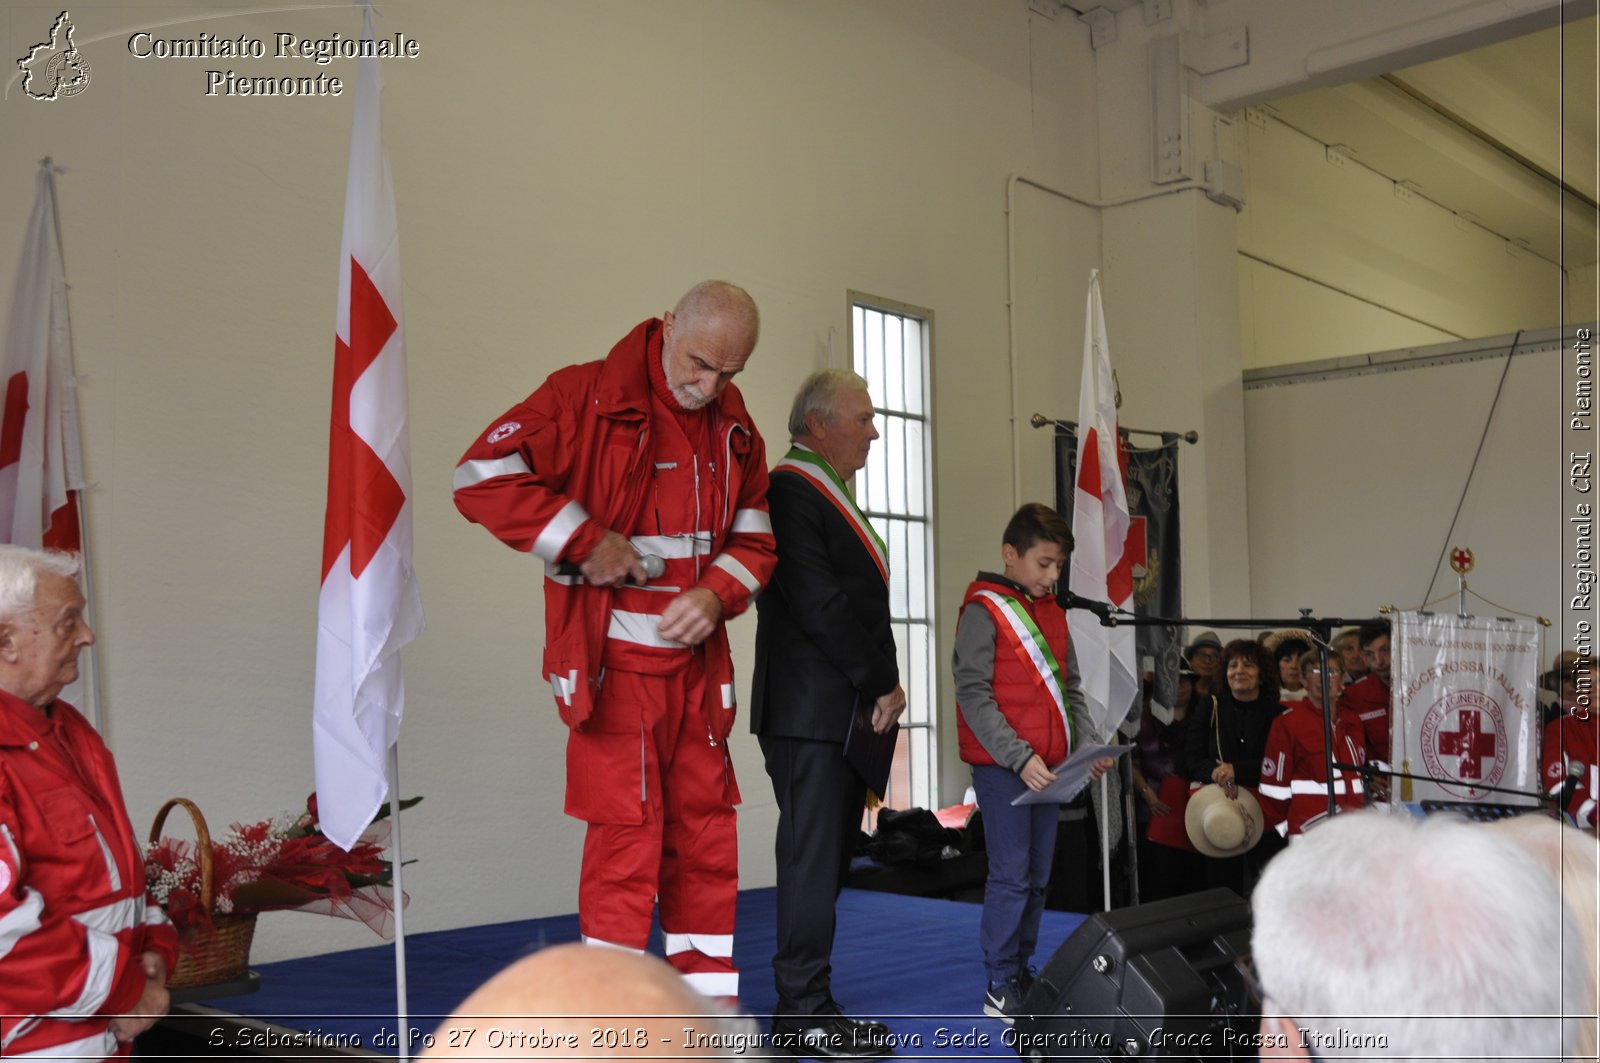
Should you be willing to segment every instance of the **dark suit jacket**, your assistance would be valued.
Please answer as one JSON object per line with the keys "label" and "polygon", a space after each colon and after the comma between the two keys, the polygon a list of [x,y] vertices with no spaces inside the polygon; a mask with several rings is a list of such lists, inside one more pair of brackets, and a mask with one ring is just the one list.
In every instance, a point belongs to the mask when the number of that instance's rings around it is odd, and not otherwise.
{"label": "dark suit jacket", "polygon": [[772,578],[757,600],[758,620],[751,717],[754,734],[843,742],[857,698],[870,702],[893,690],[899,683],[895,646],[890,625],[888,589],[874,561],[846,519],[817,489],[793,473],[774,473],[767,494],[779,559]]}

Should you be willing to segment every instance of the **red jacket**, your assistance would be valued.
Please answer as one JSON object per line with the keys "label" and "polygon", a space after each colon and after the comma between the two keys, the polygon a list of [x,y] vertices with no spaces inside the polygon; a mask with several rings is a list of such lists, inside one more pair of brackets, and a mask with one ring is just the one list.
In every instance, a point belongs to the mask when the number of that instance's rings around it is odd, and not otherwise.
{"label": "red jacket", "polygon": [[[1029,744],[1050,769],[1058,765],[1071,751],[1070,737],[1065,721],[1052,696],[1043,689],[1039,671],[1015,652],[1018,642],[1005,618],[997,613],[1000,607],[980,593],[986,591],[1000,594],[1021,604],[1046,640],[1065,680],[1068,655],[1068,629],[1065,612],[1054,604],[1053,596],[1032,600],[1008,586],[977,580],[970,584],[961,607],[987,609],[996,627],[993,690],[996,705],[1018,737]],[[960,758],[969,764],[995,764],[995,758],[986,750],[968,724],[958,705],[957,723]]]}
{"label": "red jacket", "polygon": [[1373,671],[1345,687],[1336,705],[1341,713],[1351,713],[1360,720],[1365,744],[1369,757],[1374,760],[1387,762],[1390,756],[1390,720],[1391,688]]}
{"label": "red jacket", "polygon": [[[1282,835],[1298,835],[1328,814],[1327,764],[1323,713],[1309,700],[1297,700],[1272,722],[1261,769],[1258,793],[1267,822]],[[1366,759],[1360,723],[1353,715],[1336,711],[1334,731],[1334,760],[1360,766]],[[1364,804],[1363,783],[1358,773],[1335,768],[1333,785],[1336,807],[1341,811],[1359,808]]]}
{"label": "red jacket", "polygon": [[1570,777],[1574,787],[1564,809],[1580,828],[1594,827],[1596,820],[1597,799],[1600,795],[1600,728],[1591,709],[1581,717],[1570,712],[1551,722],[1546,728],[1543,747],[1544,774],[1549,793],[1558,800]]}
{"label": "red jacket", "polygon": [[128,818],[112,756],[94,729],[71,706],[57,700],[48,719],[34,707],[0,691],[0,1057],[23,1057],[49,1049],[86,1058],[102,1058],[129,1053],[107,1030],[110,1017],[127,1012],[138,1000],[147,982],[139,961],[145,950],[163,955],[170,973],[177,961],[177,935],[159,907],[146,901],[143,853]]}
{"label": "red jacket", "polygon": [[[584,559],[607,529],[623,534],[641,526],[648,506],[662,503],[649,497],[656,451],[652,438],[652,398],[646,359],[661,358],[661,322],[655,318],[639,325],[614,347],[605,360],[559,369],[538,390],[494,422],[466,452],[453,477],[457,509],[514,548],[533,553],[546,562],[544,674],[552,686],[562,719],[579,729],[592,713],[617,592],[550,574],[556,562]],[[765,497],[768,481],[764,446],[735,386],[729,385],[708,408],[715,453],[704,456],[724,503],[719,513],[703,514],[709,533],[708,560],[695,585],[716,593],[726,619],[744,611],[771,573],[776,557]],[[707,723],[720,741],[733,727],[732,664],[725,630],[720,624],[704,645],[708,678],[724,687],[724,713]]]}

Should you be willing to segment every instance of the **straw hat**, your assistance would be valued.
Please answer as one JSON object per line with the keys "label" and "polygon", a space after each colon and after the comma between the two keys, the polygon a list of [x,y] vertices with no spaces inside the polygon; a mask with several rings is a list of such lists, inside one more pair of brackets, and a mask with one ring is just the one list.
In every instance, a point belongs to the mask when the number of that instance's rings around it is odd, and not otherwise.
{"label": "straw hat", "polygon": [[1204,786],[1192,794],[1185,812],[1185,828],[1190,839],[1198,851],[1207,856],[1225,858],[1240,855],[1254,847],[1260,840],[1265,825],[1262,810],[1254,794],[1245,788],[1237,788],[1237,799],[1229,799],[1223,788],[1215,783]]}

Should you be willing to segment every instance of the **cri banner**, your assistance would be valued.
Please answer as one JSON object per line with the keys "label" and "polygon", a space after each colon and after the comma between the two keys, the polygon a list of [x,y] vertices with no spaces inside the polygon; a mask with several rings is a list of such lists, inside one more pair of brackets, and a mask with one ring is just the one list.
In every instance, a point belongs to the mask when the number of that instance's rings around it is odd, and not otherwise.
{"label": "cri banner", "polygon": [[1414,800],[1479,801],[1497,804],[1536,804],[1540,781],[1537,758],[1540,712],[1535,691],[1538,671],[1539,637],[1533,622],[1406,612],[1397,614],[1393,624],[1393,707],[1391,733],[1393,762],[1415,776],[1411,794]]}

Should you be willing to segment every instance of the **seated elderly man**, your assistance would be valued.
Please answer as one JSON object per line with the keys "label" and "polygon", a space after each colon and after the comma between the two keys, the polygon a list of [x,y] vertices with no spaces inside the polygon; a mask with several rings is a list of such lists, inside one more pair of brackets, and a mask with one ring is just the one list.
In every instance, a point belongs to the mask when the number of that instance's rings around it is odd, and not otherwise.
{"label": "seated elderly man", "polygon": [[128,819],[112,755],[86,720],[57,695],[78,676],[78,656],[95,638],[83,615],[85,600],[76,583],[78,560],[70,555],[0,544],[0,1056],[99,1059],[129,1055],[131,1040],[168,1011],[167,972],[176,961],[177,936],[159,907],[147,902],[141,848]]}
{"label": "seated elderly man", "polygon": [[1574,1044],[1583,1001],[1585,951],[1556,883],[1531,857],[1503,834],[1450,816],[1420,820],[1373,810],[1337,816],[1309,833],[1268,865],[1253,896],[1252,956],[1264,992],[1261,1059],[1362,1058],[1452,1060],[1462,1062],[1566,1059]]}

